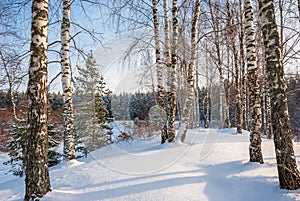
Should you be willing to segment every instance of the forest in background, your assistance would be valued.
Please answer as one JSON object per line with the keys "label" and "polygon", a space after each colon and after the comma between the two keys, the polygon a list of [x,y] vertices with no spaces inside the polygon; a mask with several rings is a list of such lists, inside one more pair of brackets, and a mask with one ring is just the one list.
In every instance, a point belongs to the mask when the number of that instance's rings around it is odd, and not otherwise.
{"label": "forest in background", "polygon": [[[292,133],[296,140],[300,139],[296,137],[300,135],[300,118],[299,114],[300,110],[300,74],[290,74],[286,77],[287,83],[287,90],[289,110],[291,121]],[[8,92],[2,91],[0,93],[0,151],[5,152],[9,151],[7,147],[9,140],[11,140],[11,126],[13,123],[13,115],[11,105],[10,96]],[[49,93],[49,124],[52,124],[56,129],[56,138],[61,141],[63,136],[63,125],[62,114],[63,96],[59,93]],[[127,93],[123,93],[118,95],[113,94],[111,98],[111,105],[112,117],[117,121],[133,120],[136,116],[132,117],[130,116],[129,107],[130,102],[130,98],[135,94]],[[207,96],[207,91],[204,87],[199,89],[199,113],[200,115],[198,120],[200,127],[206,127],[209,116],[207,118],[207,108],[205,103]],[[15,100],[18,116],[22,116],[22,112],[26,112],[27,109],[26,94],[22,93],[15,93]],[[147,113],[143,108],[145,101],[153,102],[153,100],[142,100],[142,98],[138,98],[135,104],[139,103],[140,107],[135,107],[136,112],[144,115],[148,115],[150,107],[149,107]],[[232,100],[230,108],[232,127],[235,127],[235,118],[234,114],[235,108],[234,100]],[[266,134],[266,124],[262,124],[262,131],[265,136]],[[234,90],[232,90],[232,95],[230,96],[234,97]],[[141,116],[139,120],[144,120]]]}

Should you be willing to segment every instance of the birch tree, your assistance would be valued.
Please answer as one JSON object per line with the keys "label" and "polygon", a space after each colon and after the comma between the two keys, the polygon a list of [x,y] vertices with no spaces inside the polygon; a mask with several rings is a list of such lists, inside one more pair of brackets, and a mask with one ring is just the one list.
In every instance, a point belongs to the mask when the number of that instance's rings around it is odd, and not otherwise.
{"label": "birch tree", "polygon": [[162,65],[161,56],[160,39],[159,20],[159,14],[158,9],[157,0],[152,0],[153,10],[153,16],[154,32],[155,44],[156,62],[157,81],[157,86],[159,99],[161,99],[162,98],[164,89],[163,84],[163,78]]}
{"label": "birch tree", "polygon": [[174,125],[176,113],[176,90],[177,86],[176,79],[177,59],[178,53],[178,11],[177,0],[172,0],[172,18],[173,38],[171,46],[171,61],[170,80],[170,92],[167,97],[168,105],[167,104],[168,110],[168,140],[169,142],[173,142],[175,138],[175,125]]}
{"label": "birch tree", "polygon": [[282,189],[294,190],[300,188],[300,176],[293,148],[292,136],[288,111],[286,91],[286,84],[284,78],[284,70],[282,60],[282,54],[280,46],[279,35],[276,24],[274,2],[273,0],[261,0],[259,3],[259,13],[262,26],[262,30],[265,48],[266,66],[268,81],[270,89],[271,105],[271,112],[274,118],[272,118],[272,126],[274,137],[275,150],[277,163],[277,167],[279,178],[279,184]]}
{"label": "birch tree", "polygon": [[[171,81],[172,62],[171,51],[170,32],[169,13],[169,7],[168,0],[164,0],[163,2],[164,14],[164,37],[165,35],[164,41],[165,47],[164,45],[165,51],[164,50],[165,62],[166,70],[167,76],[166,74],[167,81],[167,85],[165,90],[164,99],[166,102],[168,95],[171,93],[167,93],[170,91]],[[166,103],[165,101],[164,105],[167,118],[170,117],[170,112],[168,109],[167,101]],[[165,127],[164,131],[166,134],[165,139],[168,139],[168,123]]]}
{"label": "birch tree", "polygon": [[8,80],[9,88],[9,92],[11,104],[12,112],[13,112],[13,116],[15,120],[17,119],[16,112],[16,107],[14,97],[13,82],[13,78],[11,76],[8,67],[9,69],[9,61],[7,61],[4,55],[0,49],[0,56],[2,63],[2,65],[5,71],[7,80]]}
{"label": "birch tree", "polygon": [[44,196],[44,195],[51,190],[48,168],[48,159],[47,152],[48,148],[47,111],[47,52],[48,20],[48,0],[33,0],[32,5],[32,15],[31,36],[30,55],[29,78],[27,91],[28,99],[28,127],[26,139],[25,162],[25,171],[26,175],[25,182],[26,185],[25,190],[25,201],[37,199]]}
{"label": "birch tree", "polygon": [[190,59],[188,68],[188,72],[187,83],[188,81],[187,90],[187,97],[183,110],[182,123],[179,130],[178,135],[178,139],[180,138],[181,142],[184,142],[188,128],[190,114],[192,107],[194,99],[195,89],[195,74],[194,70],[195,66],[195,62],[197,58],[197,51],[198,47],[197,38],[197,28],[200,12],[200,0],[196,0],[195,3],[195,8],[193,14],[192,24],[191,29],[191,42]]}
{"label": "birch tree", "polygon": [[237,16],[237,20],[238,24],[240,24],[239,28],[240,28],[239,36],[240,48],[240,61],[241,73],[240,80],[241,100],[241,106],[242,112],[241,116],[242,120],[242,128],[246,130],[247,128],[247,100],[246,80],[245,63],[245,54],[244,50],[245,46],[244,42],[245,38],[245,30],[244,26],[242,22],[244,21],[244,17],[243,1],[239,1],[239,16]]}
{"label": "birch tree", "polygon": [[[170,30],[169,15],[169,11],[168,0],[164,0],[163,2],[164,12],[164,29],[165,39],[164,37],[165,49],[164,55],[165,57],[165,61],[167,69],[167,78],[171,77],[170,76],[170,73],[172,65],[171,51],[170,36]],[[167,79],[167,92],[169,89],[170,84],[171,86],[170,80],[171,79]]]}
{"label": "birch tree", "polygon": [[[165,92],[165,90],[163,86],[163,68],[161,56],[160,37],[159,18],[158,5],[158,1],[156,0],[152,0],[153,14],[154,35],[155,45],[156,62],[157,88],[157,101],[159,106],[165,109],[166,109]],[[167,139],[167,130],[165,125],[163,129],[162,127],[161,140],[162,145]]]}
{"label": "birch tree", "polygon": [[236,109],[235,116],[236,121],[237,133],[242,133],[242,104],[241,100],[240,83],[240,68],[238,60],[238,53],[237,48],[235,43],[236,40],[235,35],[236,37],[236,31],[234,26],[234,20],[232,14],[231,8],[229,0],[226,1],[226,2],[228,22],[229,36],[233,54],[234,58],[235,79],[236,97]]}
{"label": "birch tree", "polygon": [[70,160],[75,158],[74,132],[74,120],[72,100],[71,74],[70,55],[70,0],[63,0],[63,5],[61,31],[61,65],[62,79],[63,101],[64,101],[63,108],[64,130],[64,158]]}
{"label": "birch tree", "polygon": [[[212,26],[214,37],[214,41],[216,56],[214,56],[216,61],[215,61],[217,68],[219,72],[220,80],[220,123],[219,127],[224,127],[223,123],[226,122],[225,123],[225,127],[229,127],[229,122],[230,124],[229,117],[229,107],[227,97],[228,99],[228,94],[224,94],[229,91],[224,89],[226,89],[226,85],[223,70],[223,59],[221,54],[220,24],[220,18],[219,13],[220,6],[216,1],[214,6],[211,0],[208,1],[209,7],[209,11],[211,18],[212,22]],[[224,119],[223,116],[223,109],[225,108],[225,117]],[[223,99],[225,96],[225,106],[223,104]]]}
{"label": "birch tree", "polygon": [[261,108],[260,93],[258,81],[258,69],[256,56],[255,33],[254,26],[252,0],[246,0],[244,5],[245,9],[245,29],[246,33],[247,63],[247,67],[249,87],[250,97],[249,99],[250,103],[250,108],[252,108],[251,115],[250,138],[250,147],[249,145],[250,161],[255,162],[263,163],[263,158],[261,150],[261,133],[262,123]]}

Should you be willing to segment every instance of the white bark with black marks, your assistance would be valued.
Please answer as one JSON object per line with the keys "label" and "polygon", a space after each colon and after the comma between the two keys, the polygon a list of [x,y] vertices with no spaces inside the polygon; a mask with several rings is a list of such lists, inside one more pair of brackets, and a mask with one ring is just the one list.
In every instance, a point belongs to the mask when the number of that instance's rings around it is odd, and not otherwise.
{"label": "white bark with black marks", "polygon": [[250,162],[256,162],[263,163],[263,158],[261,150],[261,144],[262,122],[260,94],[258,75],[258,70],[256,54],[255,33],[254,26],[252,0],[245,0],[245,24],[246,38],[247,60],[247,70],[248,74],[249,90],[250,94],[249,96],[250,108],[252,109],[251,114],[250,137],[250,144],[249,148],[250,156]]}
{"label": "white bark with black marks", "polygon": [[263,0],[259,2],[259,12],[261,23],[265,49],[266,67],[270,90],[272,121],[272,126],[274,138],[275,149],[279,179],[280,188],[290,190],[300,189],[300,174],[297,168],[297,162],[293,147],[292,136],[287,102],[286,89],[286,84],[284,78],[284,70],[283,66],[279,35],[276,22],[275,14],[274,1],[272,0]]}
{"label": "white bark with black marks", "polygon": [[191,115],[190,115],[194,99],[195,91],[195,71],[194,73],[195,62],[197,58],[198,43],[197,42],[197,29],[200,12],[200,0],[196,0],[193,15],[191,30],[191,48],[190,52],[191,54],[188,68],[187,87],[187,98],[184,105],[182,116],[182,121],[181,128],[179,130],[176,138],[181,140],[181,142],[184,142],[188,128],[189,121]]}
{"label": "white bark with black marks", "polygon": [[41,1],[37,0],[33,0],[32,5],[32,17],[31,36],[30,55],[29,78],[27,91],[28,99],[28,125],[27,134],[25,140],[24,161],[26,178],[25,179],[25,195],[24,200],[27,201],[36,197],[41,198],[48,192],[51,190],[48,168],[48,134],[47,125],[48,121],[47,114],[47,54],[48,20],[48,1],[46,0]]}
{"label": "white bark with black marks", "polygon": [[72,99],[71,73],[70,56],[70,0],[63,0],[63,11],[62,15],[61,34],[61,65],[62,79],[63,101],[63,108],[64,130],[64,157],[68,160],[75,159],[75,155],[74,132],[74,119]]}

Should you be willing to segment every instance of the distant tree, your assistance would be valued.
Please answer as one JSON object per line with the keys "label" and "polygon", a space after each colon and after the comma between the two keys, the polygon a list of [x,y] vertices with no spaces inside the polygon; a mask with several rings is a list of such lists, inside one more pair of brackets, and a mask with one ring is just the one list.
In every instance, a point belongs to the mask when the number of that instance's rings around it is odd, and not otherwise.
{"label": "distant tree", "polygon": [[50,94],[50,98],[51,104],[53,110],[60,109],[64,108],[63,107],[63,99],[62,95],[53,93],[54,94]]}
{"label": "distant tree", "polygon": [[143,93],[134,93],[136,94],[132,95],[129,101],[128,109],[130,117],[133,121],[134,119],[143,120],[149,120],[149,111],[151,107],[155,105],[155,100],[153,95],[148,93],[147,94]]}
{"label": "distant tree", "polygon": [[132,94],[124,93],[123,93],[118,95],[114,94],[111,97],[111,108],[114,119],[119,120],[129,120],[130,118],[128,111],[128,106],[131,95]]}
{"label": "distant tree", "polygon": [[237,31],[236,29],[233,10],[235,10],[234,9],[229,0],[226,0],[227,14],[227,21],[229,40],[228,38],[229,45],[232,50],[233,56],[233,60],[235,72],[234,76],[235,80],[235,108],[235,124],[237,128],[237,133],[242,133],[242,106],[240,80],[240,68],[238,58],[238,52],[236,42]]}
{"label": "distant tree", "polygon": [[[213,51],[214,53],[212,56],[214,60],[214,62],[218,70],[220,78],[220,111],[220,126],[218,126],[222,128],[225,127],[230,127],[229,106],[229,90],[227,90],[227,85],[226,80],[224,74],[224,59],[222,53],[223,52],[222,47],[222,26],[221,7],[220,3],[222,2],[208,0],[209,10],[210,17],[212,22],[213,36],[214,46],[215,46]],[[223,117],[223,109],[225,109],[225,117]],[[223,99],[225,96],[225,105],[223,105]]]}

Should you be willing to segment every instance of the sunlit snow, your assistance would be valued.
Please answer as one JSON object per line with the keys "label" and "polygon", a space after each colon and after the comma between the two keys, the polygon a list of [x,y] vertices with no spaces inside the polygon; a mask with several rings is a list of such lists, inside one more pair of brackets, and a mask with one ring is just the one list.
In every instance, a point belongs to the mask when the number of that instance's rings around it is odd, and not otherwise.
{"label": "sunlit snow", "polygon": [[[50,169],[52,190],[41,200],[46,201],[90,201],[102,200],[121,201],[162,201],[245,201],[262,200],[279,201],[300,200],[299,191],[287,191],[279,188],[273,142],[264,138],[262,146],[265,164],[249,163],[249,133],[244,131],[243,134],[236,134],[235,129],[228,129],[219,131],[212,129],[194,129],[188,131],[186,144],[160,144],[159,136],[150,140],[140,139],[124,142],[119,142],[90,153],[87,158],[83,158],[77,161],[64,162]],[[5,174],[9,167],[0,165],[0,200],[22,200],[24,195],[24,178],[18,178]],[[300,143],[294,143],[296,153],[299,161]],[[1,165],[7,158],[6,154],[0,154]]]}

